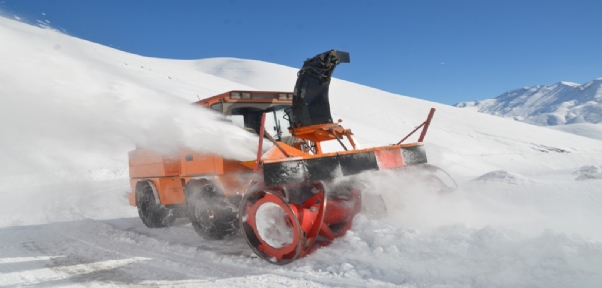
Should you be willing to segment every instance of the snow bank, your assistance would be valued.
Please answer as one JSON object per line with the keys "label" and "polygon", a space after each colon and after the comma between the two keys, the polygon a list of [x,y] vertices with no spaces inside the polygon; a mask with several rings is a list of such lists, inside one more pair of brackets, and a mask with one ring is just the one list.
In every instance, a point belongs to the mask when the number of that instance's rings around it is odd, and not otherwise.
{"label": "snow bank", "polygon": [[602,124],[580,123],[574,123],[576,124],[565,125],[553,126],[549,126],[549,128],[586,137],[598,140],[602,140]]}
{"label": "snow bank", "polygon": [[129,175],[127,167],[121,168],[103,168],[84,170],[60,170],[48,171],[15,175],[4,175],[0,176],[0,191],[4,190],[28,188],[69,183],[77,183],[97,181],[104,181],[120,179],[128,179]]}
{"label": "snow bank", "polygon": [[504,182],[514,184],[516,185],[525,183],[531,181],[530,179],[519,174],[503,170],[497,170],[485,174],[476,178],[471,181],[486,182]]}
{"label": "snow bank", "polygon": [[[602,243],[550,231],[546,231],[534,237],[526,237],[512,230],[490,226],[478,229],[461,226],[453,226],[443,227],[427,233],[405,228],[399,228],[377,221],[370,221],[360,214],[355,220],[353,230],[330,246],[324,248],[302,260],[298,270],[310,269],[315,273],[324,273],[352,279],[379,279],[399,285],[408,284],[420,287],[594,287],[602,282],[602,274],[598,271],[602,264]],[[333,262],[332,258],[340,261]]]}
{"label": "snow bank", "polygon": [[583,180],[598,179],[602,179],[602,166],[588,165],[590,166],[585,166],[581,167],[578,171],[572,173],[578,175],[575,179],[576,180]]}

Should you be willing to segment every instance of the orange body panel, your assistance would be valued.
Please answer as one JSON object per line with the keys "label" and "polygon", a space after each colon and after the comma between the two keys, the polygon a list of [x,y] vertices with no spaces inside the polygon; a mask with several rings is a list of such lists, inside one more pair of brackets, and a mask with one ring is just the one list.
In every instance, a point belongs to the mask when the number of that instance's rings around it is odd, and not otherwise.
{"label": "orange body panel", "polygon": [[181,164],[181,175],[184,176],[205,175],[210,174],[217,175],[221,175],[233,173],[243,173],[249,171],[249,168],[244,165],[244,162],[226,159],[216,155],[203,153],[189,152],[184,152],[180,158]]}
{"label": "orange body panel", "polygon": [[166,156],[156,151],[145,149],[136,149],[128,153],[129,159],[129,172],[130,178],[158,177],[177,176],[180,172],[180,161],[175,157]]}
{"label": "orange body panel", "polygon": [[221,174],[222,167],[222,163],[221,158],[216,156],[212,154],[192,152],[193,151],[183,151],[180,158],[181,168],[181,175],[186,176],[196,175],[213,174]]}
{"label": "orange body panel", "polygon": [[180,204],[185,203],[185,198],[184,196],[182,184],[179,177],[170,177],[168,178],[161,178],[153,179],[153,182],[157,188],[157,190],[161,203],[165,205],[176,204]]}
{"label": "orange body panel", "polygon": [[128,195],[130,205],[136,206],[135,191],[137,182],[143,180],[151,180],[156,187],[161,204],[166,205],[185,203],[184,188],[182,185],[182,179],[186,183],[195,178],[201,176],[210,176],[220,183],[226,196],[233,196],[242,194],[241,189],[252,170],[239,161],[225,159],[219,156],[211,154],[194,152],[189,150],[182,150],[179,158],[162,156],[159,152],[143,149],[137,149],[129,153],[130,159],[130,183],[131,191]]}

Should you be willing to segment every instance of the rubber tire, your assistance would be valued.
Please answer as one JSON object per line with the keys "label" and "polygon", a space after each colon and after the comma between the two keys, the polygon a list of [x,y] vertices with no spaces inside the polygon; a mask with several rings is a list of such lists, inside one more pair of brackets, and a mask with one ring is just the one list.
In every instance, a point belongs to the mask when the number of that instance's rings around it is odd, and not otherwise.
{"label": "rubber tire", "polygon": [[136,204],[139,216],[143,223],[150,228],[161,228],[169,226],[173,224],[176,218],[172,210],[161,205],[156,200],[151,185],[145,182],[139,185],[141,185],[137,191]]}
{"label": "rubber tire", "polygon": [[[457,190],[457,184],[449,174],[440,168],[436,166],[429,164],[423,164],[422,167],[429,172],[425,175],[423,177],[424,182],[436,192],[442,195],[451,193]],[[447,182],[453,185],[451,186],[447,185],[440,177],[441,176],[446,177],[449,181]]]}
{"label": "rubber tire", "polygon": [[[413,177],[417,179],[421,182],[427,186],[425,187],[436,193],[443,195],[451,193],[457,190],[458,186],[454,179],[446,172],[437,166],[426,163],[422,164],[400,168],[394,169],[402,172],[406,171],[411,173],[415,173]],[[451,186],[446,184],[439,176],[443,176],[449,181],[447,181]]]}
{"label": "rubber tire", "polygon": [[[207,181],[196,181],[193,183],[189,183],[185,189],[187,213],[190,220],[197,234],[208,240],[220,240],[237,233],[239,229],[238,214],[232,210],[231,206],[227,204],[225,196],[211,183]],[[211,217],[211,211],[213,211],[213,217]]]}
{"label": "rubber tire", "polygon": [[434,191],[439,194],[444,194],[449,193],[454,191],[453,189],[445,185],[441,179],[437,176],[433,174],[429,174],[429,175],[424,176],[423,180],[427,185],[430,188]]}

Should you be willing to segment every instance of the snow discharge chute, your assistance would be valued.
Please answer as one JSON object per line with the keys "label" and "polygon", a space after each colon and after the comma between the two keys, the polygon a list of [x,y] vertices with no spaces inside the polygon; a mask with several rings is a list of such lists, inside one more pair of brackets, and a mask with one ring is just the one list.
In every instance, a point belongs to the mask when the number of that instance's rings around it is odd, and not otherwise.
{"label": "snow discharge chute", "polygon": [[300,127],[318,124],[333,123],[330,109],[329,96],[329,90],[331,77],[337,65],[341,63],[350,63],[349,53],[335,50],[331,50],[318,55],[305,61],[303,66],[298,73],[298,77],[293,94],[293,114],[292,127]]}

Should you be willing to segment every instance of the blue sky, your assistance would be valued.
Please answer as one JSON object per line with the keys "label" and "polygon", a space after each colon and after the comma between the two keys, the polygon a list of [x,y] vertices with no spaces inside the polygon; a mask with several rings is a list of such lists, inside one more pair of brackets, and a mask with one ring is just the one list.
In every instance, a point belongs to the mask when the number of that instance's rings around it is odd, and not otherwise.
{"label": "blue sky", "polygon": [[602,77],[602,1],[594,0],[559,1],[553,0],[502,0],[346,1],[266,1],[236,1],[68,0],[0,0],[0,8],[6,16],[17,15],[25,21],[48,20],[52,27],[65,30],[67,34],[140,55],[165,58],[192,59],[215,57],[231,57],[253,59],[300,67],[305,59],[330,49],[344,50],[351,53],[351,64],[338,66],[335,77],[396,93],[448,104],[479,99],[492,98],[508,90],[541,84],[552,84],[559,81],[585,82]]}

